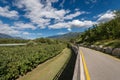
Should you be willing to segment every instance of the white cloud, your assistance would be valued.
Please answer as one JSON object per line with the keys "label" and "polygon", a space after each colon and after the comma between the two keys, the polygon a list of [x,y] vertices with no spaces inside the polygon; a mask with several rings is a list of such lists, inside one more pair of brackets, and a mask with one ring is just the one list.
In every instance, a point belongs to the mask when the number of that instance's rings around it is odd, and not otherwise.
{"label": "white cloud", "polygon": [[0,16],[6,17],[9,18],[18,18],[19,16],[18,17],[18,12],[14,10],[9,10],[9,7],[7,6],[5,7],[0,7]]}
{"label": "white cloud", "polygon": [[98,18],[97,22],[106,22],[111,20],[114,19],[115,13],[114,15],[113,11],[107,11],[106,13],[102,14],[101,14],[97,16]]}
{"label": "white cloud", "polygon": [[76,7],[75,11],[79,11],[78,7],[77,9]]}
{"label": "white cloud", "polygon": [[68,31],[71,31],[71,28],[74,27],[90,27],[94,24],[96,23],[91,21],[86,20],[82,21],[78,20],[72,20],[74,21],[64,22],[60,22],[53,25],[50,25],[49,27],[50,29],[54,29],[67,28]]}
{"label": "white cloud", "polygon": [[45,0],[47,1],[40,0],[42,1],[38,0],[20,0],[18,1],[16,0],[16,3],[15,3],[17,7],[22,9],[26,11],[25,16],[25,17],[30,19],[32,23],[37,25],[37,26],[41,28],[45,28],[45,27],[50,25],[51,20],[55,19],[54,20],[54,23],[59,22],[70,19],[74,19],[73,18],[78,16],[82,14],[83,14],[83,12],[77,11],[75,12],[77,13],[72,14],[71,15],[69,10],[59,9],[61,10],[59,10],[53,7],[52,4],[53,3],[57,2],[59,0]]}
{"label": "white cloud", "polygon": [[15,35],[20,34],[20,31],[14,29],[10,26],[8,24],[4,24],[1,20],[0,22],[0,33],[2,33],[11,35]]}
{"label": "white cloud", "polygon": [[[28,39],[33,36],[33,37],[36,36],[34,37],[42,35],[41,33],[35,33],[37,34],[31,33],[25,31],[23,30],[29,28],[35,29],[33,28],[35,27],[30,24],[18,23],[20,22],[16,23],[16,27],[15,25],[13,26],[11,26],[2,22],[1,20],[0,23],[0,33],[6,34],[19,37],[24,38],[28,38]],[[18,27],[18,25],[19,25],[19,26]],[[28,28],[28,26],[29,26],[29,27]],[[30,26],[31,26],[32,27],[30,27]]]}
{"label": "white cloud", "polygon": [[72,29],[70,28],[66,29],[69,31],[72,31]]}
{"label": "white cloud", "polygon": [[29,23],[18,22],[14,23],[14,25],[15,27],[13,28],[18,29],[30,29],[35,30],[36,28],[33,24]]}
{"label": "white cloud", "polygon": [[94,24],[96,23],[91,21],[86,20],[82,21],[78,20],[73,20],[71,23],[72,26],[81,27],[90,27]]}
{"label": "white cloud", "polygon": [[64,19],[73,19],[73,18],[78,16],[86,12],[81,12],[77,11],[76,13],[68,15],[65,16]]}
{"label": "white cloud", "polygon": [[23,35],[29,35],[31,33],[27,32],[23,32]]}
{"label": "white cloud", "polygon": [[69,22],[67,23],[68,22],[64,23],[66,22],[61,22],[48,26],[50,29],[58,29],[65,28],[69,28],[70,26]]}
{"label": "white cloud", "polygon": [[44,3],[46,4],[42,4],[39,0],[20,0],[22,1],[18,1],[17,5],[20,9],[21,8],[25,7],[25,10],[28,12],[25,14],[25,18],[26,17],[30,19],[32,23],[36,24],[40,27],[43,28],[48,25],[49,25],[50,19],[52,18],[61,20],[60,19],[62,16],[63,18],[66,12],[65,10],[58,10],[52,7],[51,5],[52,3],[58,1],[56,0],[48,0]]}

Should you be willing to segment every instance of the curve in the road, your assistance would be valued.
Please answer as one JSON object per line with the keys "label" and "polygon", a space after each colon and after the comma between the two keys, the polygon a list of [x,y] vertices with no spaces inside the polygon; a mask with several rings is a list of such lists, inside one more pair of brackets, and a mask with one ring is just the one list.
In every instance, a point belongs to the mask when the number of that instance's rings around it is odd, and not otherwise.
{"label": "curve in the road", "polygon": [[86,48],[82,47],[80,47],[80,51],[81,49],[83,53],[81,53],[85,55],[84,56],[88,70],[89,70],[91,80],[120,80],[120,60],[117,59],[112,57],[108,56],[105,54],[101,52]]}

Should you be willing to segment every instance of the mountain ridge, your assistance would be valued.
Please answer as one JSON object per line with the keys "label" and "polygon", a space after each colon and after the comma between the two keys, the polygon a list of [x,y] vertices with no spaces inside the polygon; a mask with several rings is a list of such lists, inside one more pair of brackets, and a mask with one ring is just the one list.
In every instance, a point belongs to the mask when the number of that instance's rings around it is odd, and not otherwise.
{"label": "mountain ridge", "polygon": [[0,33],[0,38],[13,38],[13,37],[7,34]]}
{"label": "mountain ridge", "polygon": [[20,37],[14,37],[7,34],[1,33],[0,34],[0,39],[23,39]]}
{"label": "mountain ridge", "polygon": [[46,38],[59,39],[69,39],[74,38],[80,35],[81,35],[82,32],[69,32],[69,33],[58,35],[50,36]]}

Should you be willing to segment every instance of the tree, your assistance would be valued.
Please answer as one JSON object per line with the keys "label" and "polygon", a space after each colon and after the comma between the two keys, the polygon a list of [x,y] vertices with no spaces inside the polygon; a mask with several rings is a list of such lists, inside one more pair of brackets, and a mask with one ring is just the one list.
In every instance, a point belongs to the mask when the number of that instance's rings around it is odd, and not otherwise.
{"label": "tree", "polygon": [[117,10],[113,13],[115,13],[115,17],[118,18],[120,18],[120,10]]}

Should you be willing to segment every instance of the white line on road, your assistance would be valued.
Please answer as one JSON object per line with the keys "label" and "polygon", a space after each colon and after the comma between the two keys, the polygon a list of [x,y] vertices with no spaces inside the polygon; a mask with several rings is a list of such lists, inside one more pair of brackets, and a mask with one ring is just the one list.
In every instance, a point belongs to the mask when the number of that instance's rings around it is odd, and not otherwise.
{"label": "white line on road", "polygon": [[80,50],[79,52],[80,60],[80,80],[85,80],[85,75],[83,65],[82,58],[80,54]]}

